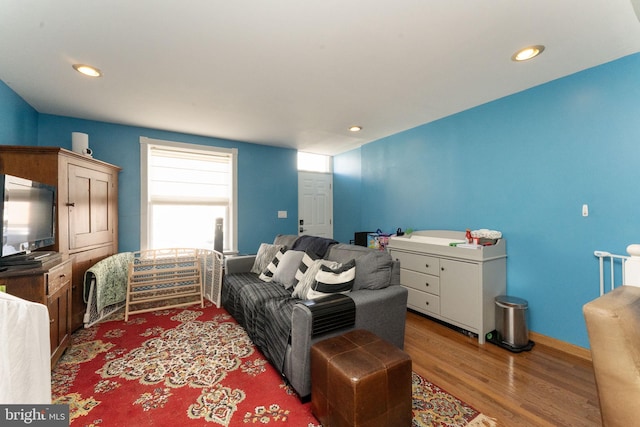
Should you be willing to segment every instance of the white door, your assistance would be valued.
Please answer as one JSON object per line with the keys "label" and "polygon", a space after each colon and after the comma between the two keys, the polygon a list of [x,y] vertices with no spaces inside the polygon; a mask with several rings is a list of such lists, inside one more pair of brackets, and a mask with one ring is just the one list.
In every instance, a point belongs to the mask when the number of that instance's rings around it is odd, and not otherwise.
{"label": "white door", "polygon": [[333,238],[333,211],[332,174],[312,172],[298,172],[298,179],[299,204],[298,209],[298,235],[309,235]]}

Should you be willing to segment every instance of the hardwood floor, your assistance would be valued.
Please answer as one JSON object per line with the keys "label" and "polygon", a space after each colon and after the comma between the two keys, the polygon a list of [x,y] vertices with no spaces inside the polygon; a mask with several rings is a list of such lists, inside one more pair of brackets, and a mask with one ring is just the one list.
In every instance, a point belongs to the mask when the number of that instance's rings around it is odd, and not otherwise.
{"label": "hardwood floor", "polygon": [[480,345],[477,340],[415,313],[408,311],[405,338],[405,350],[412,358],[414,371],[465,402],[484,414],[498,420],[498,425],[503,427],[520,426],[601,426],[601,422],[596,389],[591,362],[538,343],[529,352],[513,353],[490,343]]}

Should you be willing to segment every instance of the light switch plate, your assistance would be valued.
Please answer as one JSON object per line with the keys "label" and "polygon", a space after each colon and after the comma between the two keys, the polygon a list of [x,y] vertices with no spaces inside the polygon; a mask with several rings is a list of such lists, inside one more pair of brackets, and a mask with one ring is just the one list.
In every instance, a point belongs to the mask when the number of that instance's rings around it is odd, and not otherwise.
{"label": "light switch plate", "polygon": [[287,218],[287,211],[278,211],[278,218]]}

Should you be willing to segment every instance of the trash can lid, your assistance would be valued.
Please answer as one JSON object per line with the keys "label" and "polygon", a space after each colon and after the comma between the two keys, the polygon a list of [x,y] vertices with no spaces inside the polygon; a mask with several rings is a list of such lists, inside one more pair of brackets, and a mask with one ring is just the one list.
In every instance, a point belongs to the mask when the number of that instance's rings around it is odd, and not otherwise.
{"label": "trash can lid", "polygon": [[528,301],[521,298],[505,295],[501,295],[496,297],[495,298],[495,302],[508,307],[519,308],[528,308]]}

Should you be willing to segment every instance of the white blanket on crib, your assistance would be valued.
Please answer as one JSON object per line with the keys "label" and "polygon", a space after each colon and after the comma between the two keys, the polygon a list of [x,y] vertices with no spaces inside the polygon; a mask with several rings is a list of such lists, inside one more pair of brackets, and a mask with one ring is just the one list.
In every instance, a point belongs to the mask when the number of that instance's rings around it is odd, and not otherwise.
{"label": "white blanket on crib", "polygon": [[51,404],[51,380],[49,319],[48,308],[44,305],[28,301],[0,291],[0,404]]}

